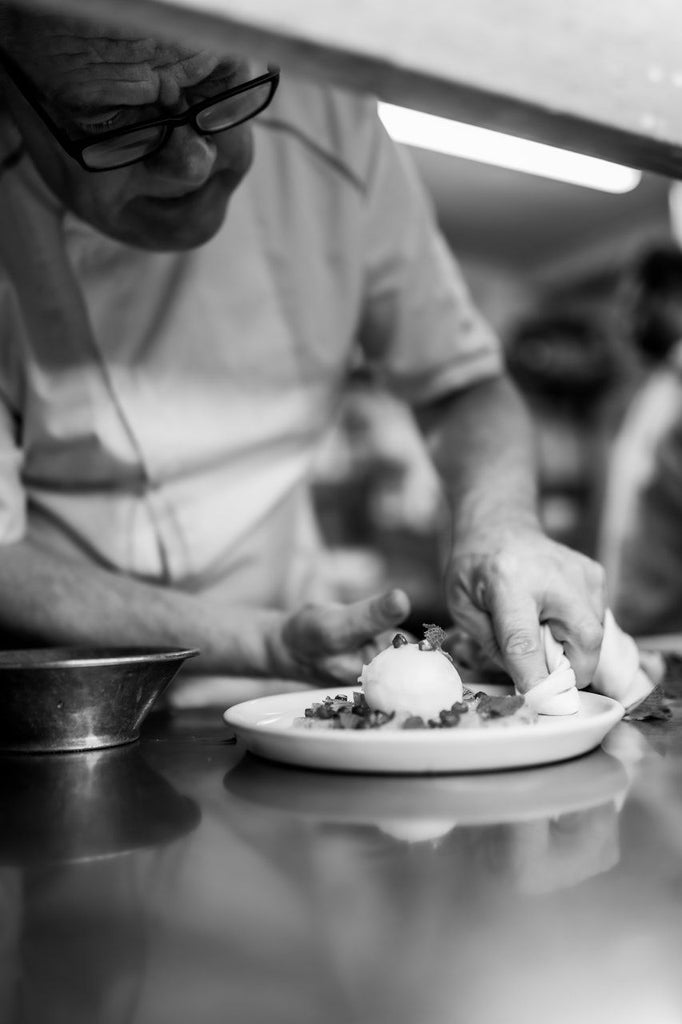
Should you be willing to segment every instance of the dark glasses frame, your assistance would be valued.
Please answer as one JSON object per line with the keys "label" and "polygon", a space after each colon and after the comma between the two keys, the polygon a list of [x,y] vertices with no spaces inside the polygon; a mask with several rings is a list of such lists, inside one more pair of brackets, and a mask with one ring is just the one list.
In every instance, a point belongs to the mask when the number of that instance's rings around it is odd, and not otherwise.
{"label": "dark glasses frame", "polygon": [[[8,54],[0,47],[0,63],[13,83],[63,149],[87,171],[95,173],[118,169],[144,160],[160,150],[168,141],[174,128],[190,124],[199,135],[210,135],[229,130],[256,116],[269,106],[278,87],[281,70],[275,65],[268,65],[268,71],[264,74],[193,105],[181,114],[168,116],[100,133],[94,138],[88,135],[73,139],[53,120],[43,105],[41,93],[24,72]],[[150,128],[164,128],[158,140],[148,152],[110,167],[94,167],[87,163],[84,154],[90,148]],[[208,130],[199,126],[196,120],[202,112],[232,97],[251,90],[266,83],[270,83],[270,89],[263,103],[254,111],[227,126]]]}

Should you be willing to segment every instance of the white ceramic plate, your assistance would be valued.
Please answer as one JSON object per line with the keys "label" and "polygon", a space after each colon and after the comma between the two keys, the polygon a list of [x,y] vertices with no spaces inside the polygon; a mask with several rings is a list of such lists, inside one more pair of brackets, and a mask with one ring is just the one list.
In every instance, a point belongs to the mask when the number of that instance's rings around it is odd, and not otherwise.
{"label": "white ceramic plate", "polygon": [[[592,693],[580,692],[580,709],[575,715],[562,717],[542,716],[536,724],[503,725],[473,730],[368,730],[359,731],[306,729],[294,726],[294,720],[302,716],[306,707],[341,692],[349,696],[354,690],[337,687],[262,697],[233,706],[224,713],[224,718],[250,752],[268,759],[306,767],[347,772],[402,774],[433,774],[455,772],[470,772],[525,767],[561,761],[581,755],[597,747],[624,714],[624,708],[612,699]],[[478,688],[495,695],[510,692],[506,687],[481,684]]]}

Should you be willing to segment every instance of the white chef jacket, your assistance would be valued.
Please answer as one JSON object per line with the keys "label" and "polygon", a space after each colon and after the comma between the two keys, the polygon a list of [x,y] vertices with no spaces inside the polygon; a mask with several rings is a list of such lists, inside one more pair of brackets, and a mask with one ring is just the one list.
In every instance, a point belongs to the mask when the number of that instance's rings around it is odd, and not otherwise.
{"label": "white chef jacket", "polygon": [[[254,122],[255,163],[231,199],[224,225],[210,242],[187,252],[151,253],[106,237],[61,207],[26,156],[0,177],[0,544],[33,535],[58,552],[139,578],[197,591],[217,586],[225,598],[284,608],[315,595],[314,568],[319,547],[307,481],[317,446],[333,419],[351,366],[359,350],[393,390],[412,403],[423,403],[501,372],[498,340],[475,311],[454,263],[436,229],[416,177],[381,128],[374,101],[287,78],[286,74],[272,107]],[[17,141],[6,121],[0,124],[0,160]]]}

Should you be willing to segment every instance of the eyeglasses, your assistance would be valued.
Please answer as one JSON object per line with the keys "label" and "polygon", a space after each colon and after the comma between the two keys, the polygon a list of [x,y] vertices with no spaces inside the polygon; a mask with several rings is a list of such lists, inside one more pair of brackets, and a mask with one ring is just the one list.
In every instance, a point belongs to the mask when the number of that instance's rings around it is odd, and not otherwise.
{"label": "eyeglasses", "polygon": [[269,65],[266,73],[213,96],[192,106],[182,113],[100,133],[94,141],[90,136],[72,140],[50,116],[42,105],[42,98],[38,90],[11,57],[0,49],[0,63],[15,86],[34,110],[64,150],[86,170],[96,172],[121,168],[142,160],[159,151],[168,141],[174,128],[189,124],[198,134],[211,135],[233,128],[258,115],[271,103],[279,82],[279,68]]}

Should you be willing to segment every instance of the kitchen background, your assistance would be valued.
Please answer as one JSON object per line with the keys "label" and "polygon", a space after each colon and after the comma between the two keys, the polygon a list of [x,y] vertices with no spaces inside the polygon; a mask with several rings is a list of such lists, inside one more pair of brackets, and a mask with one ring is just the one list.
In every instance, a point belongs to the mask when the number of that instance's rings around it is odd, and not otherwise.
{"label": "kitchen background", "polygon": [[[613,194],[410,147],[409,151],[431,195],[442,230],[459,261],[477,304],[502,337],[511,371],[525,395],[534,418],[540,462],[541,516],[549,535],[597,557],[605,474],[615,430],[642,373],[623,331],[620,296],[624,270],[653,246],[676,246],[677,191],[670,179],[645,173],[636,188],[624,194]],[[323,449],[317,467],[315,491],[322,529],[330,545],[328,570],[344,599],[351,600],[393,583],[407,588],[415,610],[408,625],[420,633],[422,622],[446,622],[439,571],[440,494],[410,415],[360,375],[346,405],[337,431]]]}

